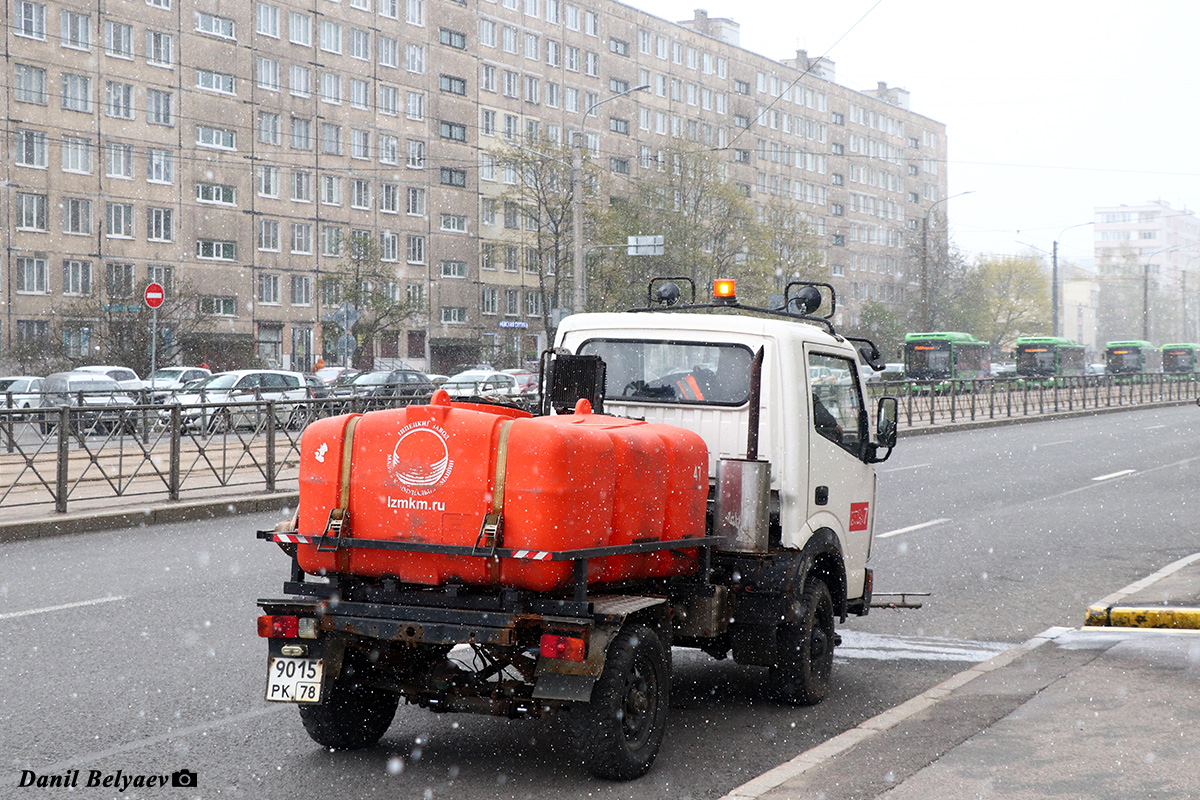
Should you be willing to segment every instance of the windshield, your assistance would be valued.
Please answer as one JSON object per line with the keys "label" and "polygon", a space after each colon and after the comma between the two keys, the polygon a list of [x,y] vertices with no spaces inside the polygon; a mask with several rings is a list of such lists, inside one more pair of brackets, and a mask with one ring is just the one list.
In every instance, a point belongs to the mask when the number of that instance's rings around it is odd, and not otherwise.
{"label": "windshield", "polygon": [[1024,376],[1035,375],[1055,375],[1055,354],[1053,348],[1047,345],[1023,345],[1018,347],[1016,362],[1017,373]]}
{"label": "windshield", "polygon": [[[1163,355],[1163,368],[1164,372],[1173,373],[1182,373],[1195,371],[1196,356],[1194,351],[1187,349],[1181,349],[1179,350],[1164,350]],[[3,391],[2,386],[0,386],[0,391]]]}
{"label": "windshield", "polygon": [[382,385],[387,383],[387,379],[390,373],[382,372],[377,373],[361,373],[355,376],[349,383],[356,386],[377,385]]}
{"label": "windshield", "polygon": [[906,373],[910,378],[941,378],[950,377],[951,369],[951,349],[949,343],[941,342],[910,343],[905,347]]}
{"label": "windshield", "polygon": [[24,391],[28,388],[26,380],[13,378],[14,379],[0,379],[0,392],[14,391],[12,392]]}
{"label": "windshield", "polygon": [[96,377],[91,377],[87,378],[75,378],[69,379],[68,391],[75,392],[107,392],[122,391],[118,383],[110,378]]}
{"label": "windshield", "polygon": [[578,353],[601,356],[606,365],[606,399],[611,400],[631,400],[654,403],[679,403],[738,406],[748,401],[752,355],[748,348],[738,345],[667,341],[646,341],[599,339],[585,342]]}
{"label": "windshield", "polygon": [[1106,364],[1108,373],[1136,373],[1141,371],[1142,366],[1140,349],[1133,347],[1120,347],[1112,349],[1107,352]]}
{"label": "windshield", "polygon": [[181,368],[167,368],[161,369],[154,372],[149,376],[149,380],[174,380],[180,377],[184,370]]}

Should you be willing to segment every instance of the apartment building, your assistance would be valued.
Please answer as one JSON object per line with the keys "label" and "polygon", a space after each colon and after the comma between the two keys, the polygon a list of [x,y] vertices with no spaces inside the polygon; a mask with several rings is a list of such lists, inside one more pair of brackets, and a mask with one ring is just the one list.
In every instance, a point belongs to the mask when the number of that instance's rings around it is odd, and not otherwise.
{"label": "apartment building", "polygon": [[[836,84],[833,64],[801,53],[782,63],[740,48],[736,22],[697,17],[676,25],[620,3],[553,0],[74,0],[13,0],[6,4],[2,236],[0,295],[0,349],[43,342],[82,357],[88,348],[86,318],[52,325],[67,299],[97,295],[135,308],[146,282],[195,287],[197,313],[213,318],[216,337],[252,343],[257,356],[293,368],[309,369],[317,355],[334,356],[321,322],[340,299],[324,292],[323,277],[344,265],[349,237],[368,234],[396,275],[388,290],[419,303],[421,312],[376,342],[374,355],[437,371],[478,359],[515,366],[545,346],[538,261],[523,247],[521,225],[504,225],[501,200],[510,189],[492,151],[524,136],[566,142],[573,131],[610,178],[600,195],[620,195],[656,166],[656,153],[675,142],[719,152],[729,175],[755,203],[786,196],[812,228],[851,325],[863,302],[874,299],[900,311],[917,300],[919,277],[906,254],[932,204],[946,198],[944,125],[910,111],[907,91],[885,86],[859,92]],[[945,226],[929,234],[945,243]]]}

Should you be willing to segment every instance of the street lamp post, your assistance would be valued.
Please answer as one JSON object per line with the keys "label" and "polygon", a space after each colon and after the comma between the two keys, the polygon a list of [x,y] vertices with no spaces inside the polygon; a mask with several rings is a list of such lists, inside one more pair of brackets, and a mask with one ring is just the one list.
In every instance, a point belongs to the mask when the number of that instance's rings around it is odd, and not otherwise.
{"label": "street lamp post", "polygon": [[1059,240],[1067,230],[1094,224],[1094,220],[1069,226],[1063,229],[1053,242],[1052,263],[1052,336],[1059,337],[1059,327],[1060,319],[1059,304],[1058,255]]}
{"label": "street lamp post", "polygon": [[921,277],[922,299],[922,320],[923,330],[927,332],[932,330],[930,295],[930,286],[928,262],[928,247],[927,240],[930,214],[937,205],[958,197],[973,193],[975,190],[969,190],[932,202],[923,217],[922,232],[922,262]]}
{"label": "street lamp post", "polygon": [[573,273],[574,277],[573,298],[573,311],[578,314],[584,310],[585,296],[585,266],[583,232],[583,196],[582,187],[583,165],[582,157],[585,133],[584,126],[587,116],[600,105],[635,92],[651,89],[651,84],[643,84],[599,100],[590,106],[583,112],[577,137],[574,143],[571,176],[573,196]]}

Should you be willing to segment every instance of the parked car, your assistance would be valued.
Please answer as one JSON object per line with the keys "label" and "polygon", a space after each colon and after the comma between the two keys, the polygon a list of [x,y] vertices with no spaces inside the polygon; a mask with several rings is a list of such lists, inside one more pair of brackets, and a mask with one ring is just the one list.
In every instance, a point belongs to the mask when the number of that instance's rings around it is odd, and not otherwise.
{"label": "parked car", "polygon": [[304,382],[310,396],[315,399],[321,399],[329,397],[331,393],[329,388],[319,377],[314,374],[307,374],[303,376]]}
{"label": "parked car", "polygon": [[1085,366],[1085,375],[1103,375],[1107,374],[1107,365],[1104,363],[1093,363]]}
{"label": "parked car", "polygon": [[146,380],[147,387],[150,391],[150,398],[152,403],[161,403],[173,393],[181,389],[187,384],[193,381],[209,377],[213,374],[209,369],[201,367],[165,367],[155,371]]}
{"label": "parked car", "polygon": [[[40,404],[43,378],[34,376],[9,376],[0,378],[0,408],[8,407],[22,409],[28,409],[37,408]],[[11,394],[11,406],[9,406],[9,394]]]}
{"label": "parked car", "polygon": [[883,370],[875,370],[868,365],[862,364],[862,371],[867,382],[887,382],[904,380],[905,376],[905,369],[903,363],[885,363]]}
{"label": "parked car", "polygon": [[414,397],[430,395],[436,387],[425,374],[416,370],[406,369],[359,372],[346,383],[339,383],[332,391],[334,397]]}
{"label": "parked car", "polygon": [[524,369],[508,369],[502,371],[506,374],[514,376],[517,380],[519,393],[522,397],[529,398],[535,398],[539,395],[538,374]]}
{"label": "parked car", "polygon": [[332,386],[340,379],[358,374],[359,370],[351,367],[325,367],[316,371],[314,374],[325,383],[326,386]]}
{"label": "parked car", "polygon": [[487,370],[468,370],[452,376],[441,386],[453,398],[463,399],[473,397],[517,400],[521,394],[516,377],[505,373]]}
{"label": "parked car", "polygon": [[147,383],[138,377],[137,373],[127,367],[99,365],[79,366],[73,371],[93,373],[106,376],[118,383],[123,390],[138,392],[148,388]]}
{"label": "parked car", "polygon": [[1009,378],[1016,376],[1016,364],[993,363],[990,368],[990,376],[997,378]]}
{"label": "parked car", "polygon": [[63,406],[71,408],[70,417],[72,424],[87,433],[98,431],[110,431],[116,429],[123,420],[132,428],[132,420],[126,418],[121,407],[135,405],[136,401],[114,380],[106,375],[81,370],[52,374],[44,379],[40,399],[42,432],[47,435],[55,430],[60,418],[57,409]]}
{"label": "parked car", "polygon": [[[215,432],[232,430],[239,427],[257,427],[261,422],[263,411],[260,401],[273,400],[299,401],[311,398],[303,374],[289,371],[252,369],[230,371],[215,375],[171,396],[166,402],[166,406],[181,405],[182,426]],[[288,403],[276,408],[275,417],[280,423],[291,426],[302,424],[308,410],[302,404]],[[244,411],[233,406],[221,408],[204,407],[213,403],[232,404],[247,404]],[[168,408],[160,412],[160,419],[165,422],[169,421],[171,412]]]}

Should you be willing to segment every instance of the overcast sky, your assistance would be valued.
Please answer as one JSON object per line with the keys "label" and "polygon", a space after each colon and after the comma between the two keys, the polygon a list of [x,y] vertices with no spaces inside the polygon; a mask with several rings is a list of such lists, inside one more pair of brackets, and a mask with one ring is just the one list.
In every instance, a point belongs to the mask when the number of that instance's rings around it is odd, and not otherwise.
{"label": "overcast sky", "polygon": [[[792,57],[798,47],[835,61],[837,83],[861,91],[882,82],[911,91],[911,110],[947,125],[949,195],[972,190],[973,194],[949,201],[951,236],[968,253],[1022,253],[1031,245],[1047,251],[1065,227],[1093,220],[1093,207],[1164,200],[1177,209],[1194,207],[1200,185],[1200,0],[1008,0],[1004,3],[949,0],[628,0],[628,4],[673,21],[692,18],[694,8],[705,8],[711,17],[731,17],[741,24],[741,46],[776,60]],[[1092,228],[1087,226],[1062,233],[1059,252],[1069,260],[1091,258]]]}

